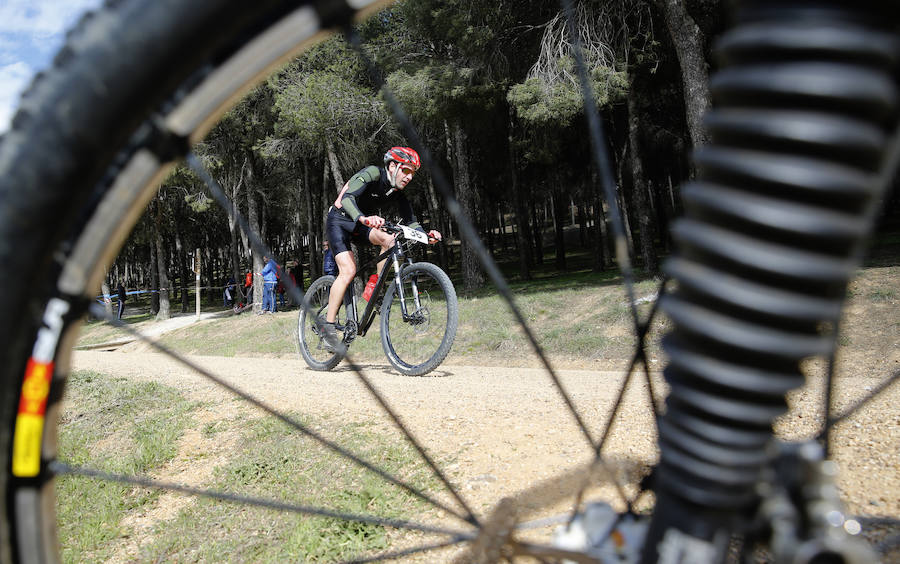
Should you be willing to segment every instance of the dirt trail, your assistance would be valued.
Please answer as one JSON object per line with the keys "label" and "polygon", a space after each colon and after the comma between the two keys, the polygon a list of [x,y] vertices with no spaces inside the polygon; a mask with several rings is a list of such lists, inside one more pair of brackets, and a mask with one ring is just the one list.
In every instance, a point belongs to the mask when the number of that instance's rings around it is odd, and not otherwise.
{"label": "dirt trail", "polygon": [[[543,369],[472,366],[443,366],[429,377],[409,378],[380,365],[363,367],[366,375],[423,445],[440,458],[454,460],[446,471],[475,512],[486,513],[502,498],[590,460],[588,442]],[[377,421],[389,430],[393,425],[355,374],[342,365],[330,373],[311,372],[300,360],[272,358],[189,357],[229,383],[276,409],[353,420]],[[897,520],[900,513],[900,417],[896,408],[900,399],[900,386],[895,386],[869,408],[839,425],[836,435],[836,458],[842,470],[839,486],[852,514]],[[214,412],[217,419],[253,414],[257,409],[232,400],[232,394],[171,359],[155,353],[81,351],[74,354],[73,364],[76,369],[93,369],[114,375],[158,382],[183,390],[191,399],[204,401],[202,426]],[[635,381],[630,387],[604,453],[613,459],[645,464],[655,460],[653,420],[646,403],[647,387]],[[614,372],[567,370],[558,373],[593,437],[597,437],[610,410],[622,376]],[[822,392],[814,386],[791,399],[792,411],[779,422],[779,430],[792,437],[812,435],[821,416],[815,405]],[[209,469],[178,458],[162,470],[163,478],[201,485]],[[866,376],[856,376],[843,381],[838,403],[845,406],[877,382]],[[195,433],[183,439],[185,453],[212,446],[199,444]],[[228,457],[227,443],[208,459],[210,464],[222,463]],[[168,518],[173,512],[158,508],[147,520]],[[122,561],[135,554],[136,546],[120,554]],[[657,394],[663,387],[661,380],[656,381]]]}

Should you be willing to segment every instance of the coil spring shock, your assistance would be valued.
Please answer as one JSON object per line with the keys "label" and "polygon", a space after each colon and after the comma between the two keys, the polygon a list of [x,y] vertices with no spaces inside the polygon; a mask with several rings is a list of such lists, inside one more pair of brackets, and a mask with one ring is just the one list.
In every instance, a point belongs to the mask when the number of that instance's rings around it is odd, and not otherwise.
{"label": "coil spring shock", "polygon": [[[773,420],[787,409],[783,394],[803,384],[802,360],[830,355],[847,284],[859,261],[861,243],[869,232],[882,185],[878,174],[898,115],[898,94],[894,74],[898,51],[896,37],[884,22],[897,22],[896,14],[878,14],[878,2],[807,2],[789,1],[745,2],[736,12],[737,24],[716,46],[720,69],[709,83],[714,107],[705,121],[712,142],[695,153],[697,179],[683,188],[685,216],[672,228],[679,252],[665,264],[666,273],[678,281],[678,289],[660,304],[674,325],[663,344],[670,360],[664,374],[671,388],[665,415],[659,424],[661,459],[654,485],[658,500],[650,537],[660,538],[671,527],[707,541],[735,525],[723,521],[727,508],[752,508],[757,501],[755,487],[768,460]],[[694,525],[685,525],[684,510],[698,517]]]}

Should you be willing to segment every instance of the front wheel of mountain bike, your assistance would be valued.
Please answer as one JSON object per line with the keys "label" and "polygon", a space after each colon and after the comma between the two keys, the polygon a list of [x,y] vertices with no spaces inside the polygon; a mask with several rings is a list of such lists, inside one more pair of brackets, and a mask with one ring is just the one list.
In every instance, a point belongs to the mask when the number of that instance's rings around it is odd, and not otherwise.
{"label": "front wheel of mountain bike", "polygon": [[[677,329],[667,343],[674,359],[667,372],[672,392],[660,433],[663,452],[653,485],[658,495],[652,532],[653,549],[677,558],[679,549],[710,545],[754,518],[759,480],[768,461],[772,419],[782,412],[784,394],[804,383],[799,368],[805,357],[826,354],[834,347],[822,330],[835,327],[858,243],[871,228],[870,203],[881,196],[875,188],[899,109],[892,75],[897,55],[892,35],[876,34],[854,13],[815,12],[812,22],[824,22],[824,33],[788,14],[761,28],[755,23],[781,3],[764,2],[760,14],[750,13],[751,26],[725,44],[735,65],[716,81],[716,95],[725,109],[710,121],[715,143],[700,157],[701,182],[685,193],[689,216],[675,231],[683,253],[668,267],[681,289],[666,308]],[[202,139],[221,115],[266,74],[307,47],[328,28],[351,23],[351,9],[383,2],[322,0],[308,5],[275,1],[208,0],[204,2],[117,0],[84,20],[72,34],[50,70],[34,81],[0,146],[0,262],[11,275],[0,281],[0,310],[0,452],[0,562],[58,562],[54,485],[57,474],[99,478],[89,464],[79,468],[58,454],[58,436],[72,352],[80,323],[112,260],[175,162],[195,158],[189,145]],[[434,265],[419,263],[403,269],[400,284],[389,287],[382,312],[382,343],[392,365],[403,374],[422,375],[438,367],[452,347],[458,321],[456,295],[446,275]],[[436,530],[440,542],[527,550],[510,533],[502,505],[482,523],[460,500],[460,510],[423,495],[428,502],[466,525]],[[298,321],[299,338],[317,336],[302,315]],[[575,557],[538,551],[532,553],[540,562]],[[783,68],[760,62],[759,54],[771,55]],[[316,293],[316,312],[328,299]],[[590,444],[600,458],[603,440]],[[874,15],[875,31],[885,19]],[[425,523],[414,530],[435,532]],[[335,360],[316,356],[324,366]]]}
{"label": "front wheel of mountain bike", "polygon": [[384,351],[391,365],[404,375],[421,376],[434,370],[448,355],[454,341],[458,324],[458,305],[455,290],[448,276],[436,265],[428,263],[418,263],[402,268],[399,286],[396,280],[387,288],[381,312],[381,338]]}
{"label": "front wheel of mountain bike", "polygon": [[[304,297],[304,301],[298,316],[298,338],[300,353],[305,361],[313,370],[322,371],[328,371],[334,368],[341,361],[342,356],[328,348],[316,322],[316,318],[324,318],[327,312],[330,291],[335,279],[333,276],[327,275],[319,278],[311,285]],[[338,321],[346,317],[346,307],[342,304],[338,313]]]}

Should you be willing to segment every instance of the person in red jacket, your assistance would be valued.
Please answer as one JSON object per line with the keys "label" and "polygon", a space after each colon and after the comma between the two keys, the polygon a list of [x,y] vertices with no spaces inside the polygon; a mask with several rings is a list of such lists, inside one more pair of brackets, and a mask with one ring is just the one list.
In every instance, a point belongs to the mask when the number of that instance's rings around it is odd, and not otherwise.
{"label": "person in red jacket", "polygon": [[244,292],[244,303],[248,305],[253,303],[252,291],[253,287],[253,274],[252,269],[246,273],[245,277]]}

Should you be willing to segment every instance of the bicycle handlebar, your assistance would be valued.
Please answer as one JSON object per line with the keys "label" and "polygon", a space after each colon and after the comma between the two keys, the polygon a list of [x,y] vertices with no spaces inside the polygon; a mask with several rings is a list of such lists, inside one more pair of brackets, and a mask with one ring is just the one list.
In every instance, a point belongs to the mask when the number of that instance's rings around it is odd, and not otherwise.
{"label": "bicycle handlebar", "polygon": [[[396,233],[403,239],[409,241],[413,241],[424,244],[427,244],[428,240],[432,239],[428,234],[422,231],[416,230],[409,227],[385,221],[385,222],[381,227],[382,230],[388,233]],[[423,241],[414,237],[407,237],[404,230],[419,232],[428,239]]]}

